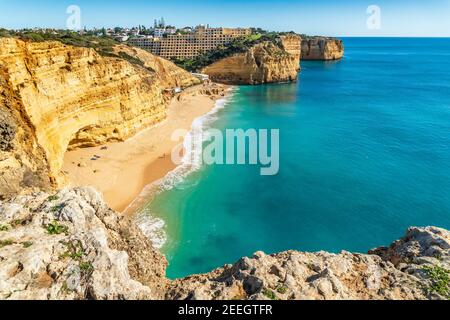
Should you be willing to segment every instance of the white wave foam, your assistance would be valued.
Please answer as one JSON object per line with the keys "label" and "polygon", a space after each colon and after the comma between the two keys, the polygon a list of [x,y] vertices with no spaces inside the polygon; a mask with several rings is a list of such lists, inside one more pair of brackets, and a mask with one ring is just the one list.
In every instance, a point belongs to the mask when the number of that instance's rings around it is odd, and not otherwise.
{"label": "white wave foam", "polygon": [[215,107],[208,113],[194,120],[192,126],[191,130],[186,136],[183,142],[185,153],[179,166],[169,173],[159,183],[160,191],[166,191],[171,189],[185,180],[188,175],[200,169],[202,165],[202,147],[205,137],[201,134],[212,125],[218,118],[217,114],[222,108],[223,110],[229,100],[228,98],[224,98],[217,101]]}
{"label": "white wave foam", "polygon": [[148,214],[140,214],[136,220],[137,224],[144,234],[146,236],[151,239],[154,247],[160,249],[163,247],[167,240],[166,232],[164,231],[165,225],[165,221],[159,218],[155,218]]}
{"label": "white wave foam", "polygon": [[[233,94],[229,93],[225,98],[217,100],[213,109],[206,114],[194,120],[190,131],[186,136],[183,143],[185,152],[180,165],[170,172],[162,179],[151,184],[146,187],[139,196],[129,207],[125,212],[135,212],[137,217],[137,224],[146,236],[152,240],[154,246],[159,249],[163,247],[167,240],[167,235],[165,231],[166,223],[161,218],[155,218],[145,205],[156,195],[161,192],[170,190],[178,185],[182,184],[190,174],[200,169],[202,165],[202,147],[205,137],[201,133],[212,125],[218,118],[218,112],[225,108]],[[228,91],[236,90],[232,88]]]}

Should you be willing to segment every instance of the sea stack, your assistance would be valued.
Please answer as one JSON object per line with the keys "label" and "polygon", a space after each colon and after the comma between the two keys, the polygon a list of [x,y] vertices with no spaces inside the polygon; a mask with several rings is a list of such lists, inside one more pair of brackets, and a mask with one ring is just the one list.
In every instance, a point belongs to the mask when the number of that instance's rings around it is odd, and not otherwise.
{"label": "sea stack", "polygon": [[344,48],[343,41],[338,39],[329,38],[323,37],[309,37],[302,40],[302,60],[317,60],[321,61],[334,60],[338,60],[344,57]]}

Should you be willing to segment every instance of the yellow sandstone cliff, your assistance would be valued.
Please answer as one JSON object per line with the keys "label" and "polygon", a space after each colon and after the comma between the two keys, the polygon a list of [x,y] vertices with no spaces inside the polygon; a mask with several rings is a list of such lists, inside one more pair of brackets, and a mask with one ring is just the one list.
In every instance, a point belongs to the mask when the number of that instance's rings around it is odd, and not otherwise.
{"label": "yellow sandstone cliff", "polygon": [[343,58],[344,52],[344,46],[342,40],[328,38],[318,37],[311,38],[302,40],[302,60],[338,60]]}
{"label": "yellow sandstone cliff", "polygon": [[212,80],[216,82],[228,84],[260,84],[267,83],[296,81],[298,77],[298,71],[300,70],[301,38],[295,35],[280,37],[279,43],[268,42],[270,41],[260,43],[250,48],[247,52],[236,54],[218,61],[203,69],[202,73],[209,75]]}
{"label": "yellow sandstone cliff", "polygon": [[115,48],[116,53],[124,52],[126,57],[132,57],[136,60],[100,56],[94,49],[68,46],[58,42],[25,42],[16,39],[0,38],[0,135],[5,143],[0,144],[0,197],[7,196],[27,187],[42,188],[60,185],[64,180],[60,174],[64,153],[71,148],[100,145],[110,141],[122,141],[132,136],[141,130],[165,119],[167,106],[172,96],[171,90],[175,87],[187,87],[200,82],[187,72],[166,61],[142,50],[120,46]]}

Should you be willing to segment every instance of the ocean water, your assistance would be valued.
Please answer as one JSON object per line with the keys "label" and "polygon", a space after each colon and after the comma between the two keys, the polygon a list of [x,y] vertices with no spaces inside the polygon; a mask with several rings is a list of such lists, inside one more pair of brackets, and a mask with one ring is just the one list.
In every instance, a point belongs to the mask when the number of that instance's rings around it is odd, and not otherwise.
{"label": "ocean water", "polygon": [[275,176],[260,176],[258,166],[203,166],[160,194],[146,206],[146,211],[159,222],[166,236],[163,249],[170,263],[167,276],[174,278],[209,271],[260,250],[271,253],[292,249],[307,251],[325,250],[335,252],[343,250],[366,252],[372,248],[388,244],[404,234],[407,227],[434,225],[450,229],[450,39],[379,39],[345,38],[346,56],[341,62],[303,62],[299,83],[239,87],[224,109],[219,110],[212,126],[222,130],[229,128],[280,128],[280,173]]}

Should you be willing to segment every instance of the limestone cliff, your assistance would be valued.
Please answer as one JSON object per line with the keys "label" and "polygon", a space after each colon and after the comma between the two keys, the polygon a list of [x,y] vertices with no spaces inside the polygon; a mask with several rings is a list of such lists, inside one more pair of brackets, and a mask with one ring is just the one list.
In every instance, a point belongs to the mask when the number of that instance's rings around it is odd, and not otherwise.
{"label": "limestone cliff", "polygon": [[228,265],[204,275],[197,275],[170,282],[165,276],[167,262],[132,221],[120,217],[106,206],[99,193],[89,188],[66,189],[51,195],[41,192],[33,195],[21,196],[6,202],[0,202],[0,299],[218,299],[283,300],[304,299],[331,300],[342,299],[450,299],[450,231],[433,227],[423,228],[410,228],[405,236],[387,248],[383,247],[364,254],[345,252],[334,254],[325,252],[311,253],[292,251],[271,255],[258,252],[249,258],[243,258],[233,265]]}
{"label": "limestone cliff", "polygon": [[320,37],[311,37],[313,38],[302,39],[302,60],[337,60],[343,58],[344,54],[344,46],[342,40]]}
{"label": "limestone cliff", "polygon": [[6,197],[17,194],[24,189],[33,188],[46,189],[50,188],[51,184],[49,177],[49,173],[44,150],[36,144],[35,135],[35,130],[26,114],[22,113],[21,110],[15,107],[17,100],[13,91],[7,84],[7,75],[2,67],[0,66],[0,154],[0,200]]}
{"label": "limestone cliff", "polygon": [[297,81],[300,65],[301,40],[299,36],[282,36],[277,43],[268,41],[257,44],[245,52],[236,54],[218,61],[204,68],[201,72],[210,76],[213,81],[228,84],[258,84]]}
{"label": "limestone cliff", "polygon": [[13,194],[25,187],[43,188],[57,185],[64,181],[60,174],[64,154],[68,148],[99,145],[111,141],[121,141],[166,118],[166,110],[172,94],[168,89],[193,85],[199,82],[187,72],[169,62],[138,49],[130,49],[124,46],[116,47],[117,57],[102,57],[93,49],[68,46],[58,42],[25,42],[10,38],[0,38],[0,135],[6,138],[0,148],[0,196],[4,197]]}

